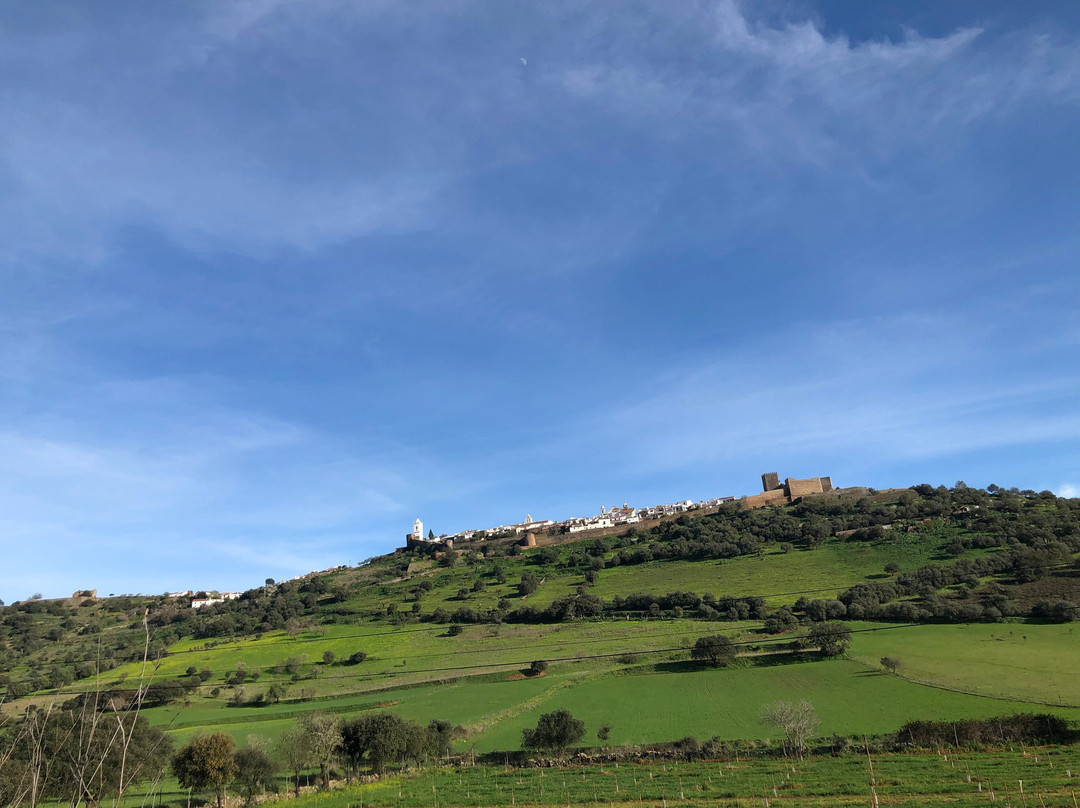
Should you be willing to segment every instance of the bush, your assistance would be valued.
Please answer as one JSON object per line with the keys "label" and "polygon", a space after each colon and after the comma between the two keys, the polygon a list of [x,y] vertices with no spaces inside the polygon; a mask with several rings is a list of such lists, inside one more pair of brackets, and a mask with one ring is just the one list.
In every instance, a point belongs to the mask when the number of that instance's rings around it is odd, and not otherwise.
{"label": "bush", "polygon": [[724,635],[710,635],[698,638],[691,652],[691,657],[696,660],[707,662],[713,667],[724,667],[736,658],[736,649],[729,638]]}
{"label": "bush", "polygon": [[541,716],[535,729],[523,729],[523,748],[544,750],[561,755],[568,747],[582,739],[585,734],[584,722],[576,718],[567,710],[559,710]]}
{"label": "bush", "polygon": [[847,650],[851,642],[851,629],[842,622],[826,622],[815,624],[809,631],[806,640],[809,645],[819,648],[824,655],[832,657],[841,655]]}

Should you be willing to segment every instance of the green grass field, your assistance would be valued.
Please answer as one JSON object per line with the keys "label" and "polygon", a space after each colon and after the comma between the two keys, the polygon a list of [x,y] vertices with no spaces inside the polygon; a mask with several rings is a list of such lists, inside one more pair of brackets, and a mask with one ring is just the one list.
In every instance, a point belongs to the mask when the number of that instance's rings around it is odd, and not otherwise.
{"label": "green grass field", "polygon": [[[201,643],[179,643],[157,669],[156,678],[180,677],[189,666],[211,669],[213,676],[199,689],[202,696],[214,687],[223,689],[222,701],[228,697],[230,688],[222,681],[242,664],[250,671],[260,671],[259,681],[244,686],[252,694],[266,689],[274,680],[289,684],[295,692],[308,687],[316,697],[370,691],[492,671],[511,673],[526,669],[533,660],[649,652],[658,649],[690,646],[701,634],[724,633],[736,638],[761,625],[753,621],[743,623],[663,620],[621,620],[538,625],[466,626],[458,637],[449,637],[445,626],[328,626],[323,636],[303,635],[295,639],[280,631],[255,640],[220,644],[208,650],[199,650]],[[292,683],[288,673],[275,674],[271,667],[291,657],[306,657],[300,673],[317,672],[317,677]],[[370,654],[362,665],[324,665],[318,662],[326,650],[333,651],[339,660],[360,649]],[[109,682],[137,680],[140,666],[132,664],[109,672]]]}
{"label": "green grass field", "polygon": [[[811,593],[812,597],[829,597],[858,583],[881,578],[886,564],[896,562],[904,572],[933,562],[941,550],[942,540],[922,534],[897,534],[886,541],[867,543],[828,539],[819,548],[784,553],[773,549],[759,556],[746,556],[723,560],[685,561],[662,561],[626,566],[610,566],[600,572],[598,582],[589,591],[606,599],[637,593],[663,594],[674,591],[710,592],[718,596],[766,596],[770,604],[790,603],[794,598],[786,593]],[[452,610],[463,605],[492,609],[500,597],[535,606],[545,606],[557,598],[572,594],[585,581],[580,573],[547,568],[540,572],[532,560],[538,551],[531,551],[520,557],[499,560],[508,577],[504,585],[487,578],[485,590],[460,599],[457,594],[461,588],[469,588],[485,567],[460,565],[452,569],[430,568],[419,577],[431,579],[434,588],[423,597],[423,614],[439,606]],[[393,603],[406,612],[412,605],[407,601],[419,578],[375,587],[348,604],[359,612]],[[546,579],[537,592],[525,599],[518,599],[516,585],[525,571],[531,571]],[[560,548],[564,555],[570,551],[571,545]]]}
{"label": "green grass field", "polygon": [[[1038,708],[1026,704],[963,694],[913,684],[895,676],[867,670],[863,665],[847,659],[740,667],[724,670],[701,669],[687,664],[674,663],[663,672],[585,677],[529,710],[507,718],[468,740],[479,751],[520,748],[521,729],[535,725],[541,713],[564,708],[585,721],[590,741],[596,744],[595,732],[602,724],[610,724],[612,743],[629,744],[675,740],[689,735],[704,739],[717,736],[724,740],[779,737],[776,731],[759,723],[760,709],[777,700],[806,699],[813,703],[821,719],[820,734],[860,735],[894,731],[914,715],[940,720],[1006,714]],[[1080,718],[1080,711],[1059,708],[1055,711],[1072,720]]]}
{"label": "green grass field", "polygon": [[898,563],[902,571],[915,569],[931,561],[939,549],[939,545],[915,534],[900,534],[894,540],[872,544],[831,540],[812,550],[795,550],[789,553],[772,551],[756,557],[748,556],[720,561],[664,561],[604,570],[593,592],[605,598],[637,592],[665,593],[671,591],[710,592],[718,596],[764,596],[770,605],[791,604],[802,592],[811,598],[828,598],[855,584],[884,577],[883,568],[890,562]]}
{"label": "green grass field", "polygon": [[[543,606],[573,591],[584,582],[579,573],[546,571],[539,590],[527,598],[517,597],[516,583],[525,571],[537,571],[530,555],[500,560],[507,573],[507,584],[498,584],[488,577],[485,591],[459,599],[457,591],[469,587],[488,565],[459,565],[452,569],[431,568],[416,579],[371,585],[338,610],[353,615],[294,638],[279,631],[254,639],[221,643],[204,650],[204,641],[184,640],[174,645],[157,669],[156,677],[180,676],[189,666],[208,668],[215,673],[208,686],[223,686],[223,679],[241,663],[251,671],[260,670],[262,686],[275,679],[268,669],[290,657],[305,657],[304,674],[315,670],[320,676],[302,682],[316,696],[353,692],[369,686],[382,688],[389,681],[404,684],[444,675],[432,669],[476,665],[478,660],[495,664],[588,653],[614,653],[677,645],[684,638],[716,630],[701,622],[661,623],[593,623],[546,626],[468,626],[464,637],[448,638],[443,626],[424,623],[394,627],[362,616],[392,603],[407,612],[419,580],[430,579],[435,587],[422,598],[422,613],[463,606],[492,608],[500,597],[508,597],[513,605]],[[857,583],[882,578],[884,565],[892,561],[909,570],[930,562],[939,549],[938,543],[917,534],[898,534],[896,538],[871,544],[830,540],[814,550],[771,551],[759,556],[717,561],[666,561],[604,569],[590,591],[608,600],[616,595],[686,591],[737,596],[762,595],[772,604],[790,603],[803,592],[810,597],[829,597]],[[370,658],[359,666],[320,666],[324,651],[332,651],[340,662],[358,649],[367,652]],[[138,678],[139,665],[129,664],[106,673],[107,681]],[[92,679],[76,684],[77,690],[93,687]],[[354,576],[360,573],[350,570],[337,576]],[[665,642],[653,642],[662,634]]]}
{"label": "green grass field", "polygon": [[[469,735],[458,748],[480,752],[519,749],[522,729],[534,725],[541,713],[565,707],[587,723],[588,743],[598,743],[594,733],[603,724],[612,726],[611,743],[628,744],[668,741],[691,735],[705,739],[716,736],[727,740],[776,737],[775,731],[759,723],[760,710],[768,703],[782,699],[808,699],[821,717],[821,734],[876,734],[894,730],[913,717],[947,719],[1048,710],[1077,721],[1080,711],[1073,708],[1048,708],[1026,701],[1019,682],[1006,698],[972,695],[926,686],[872,669],[857,659],[822,660],[809,655],[745,658],[730,669],[709,669],[685,660],[685,653],[660,655],[655,662],[625,667],[611,660],[553,664],[546,676],[518,678],[516,672],[467,677],[450,682],[262,707],[229,707],[209,698],[185,707],[172,706],[145,711],[148,719],[169,729],[179,742],[201,732],[225,731],[241,742],[251,733],[273,740],[300,712],[318,708],[348,716],[365,710],[388,709],[420,723],[439,717],[467,727]],[[925,630],[921,627],[858,635],[856,649],[886,641],[884,637]]]}
{"label": "green grass field", "polygon": [[[756,625],[681,620],[588,622],[532,626],[468,626],[459,637],[447,637],[444,627],[329,626],[324,636],[289,637],[283,634],[170,656],[163,661],[159,676],[181,673],[189,665],[212,667],[215,676],[186,704],[148,710],[146,716],[184,741],[195,733],[223,730],[242,743],[249,733],[273,739],[303,711],[321,709],[347,715],[370,709],[390,709],[420,723],[439,717],[468,727],[471,735],[459,747],[481,751],[519,748],[522,727],[534,725],[540,713],[564,707],[585,720],[592,734],[602,724],[611,724],[613,743],[661,742],[689,735],[729,739],[770,737],[771,732],[757,721],[761,706],[778,699],[806,698],[816,704],[825,734],[882,733],[896,728],[909,718],[955,718],[1043,709],[1042,703],[1068,706],[1058,711],[1070,719],[1078,719],[1080,656],[1073,651],[1075,626],[1010,623],[951,626],[858,625],[883,630],[855,634],[850,660],[785,662],[784,657],[742,661],[730,670],[706,670],[686,661],[686,651],[651,651],[691,646],[695,637],[716,632],[744,638]],[[244,685],[248,696],[265,690],[272,681],[288,682],[290,677],[269,672],[270,665],[303,653],[316,660],[328,649],[343,657],[360,646],[373,656],[358,666],[306,664],[321,671],[318,677],[291,684],[290,697],[310,686],[313,699],[258,707],[226,705],[232,690],[219,681],[240,662],[263,672],[257,683]],[[599,657],[551,663],[547,676],[520,678],[532,659]],[[882,675],[876,660],[887,655],[902,659],[901,676]],[[630,652],[640,655],[629,667],[615,655]],[[217,697],[207,697],[211,686],[223,688]]]}
{"label": "green grass field", "polygon": [[997,624],[926,625],[901,630],[856,635],[852,650],[854,657],[873,665],[884,655],[902,659],[901,676],[914,681],[1007,699],[1018,698],[1052,704],[1080,706],[1080,626],[1073,624],[1047,625],[1005,623]]}
{"label": "green grass field", "polygon": [[[513,769],[496,766],[430,769],[419,773],[390,776],[375,782],[302,795],[288,803],[298,808],[484,808],[491,806],[552,806],[579,805],[635,808],[666,806],[737,808],[791,806],[826,808],[837,806],[872,806],[875,795],[879,805],[896,808],[972,808],[990,805],[1073,807],[1073,798],[1080,790],[1080,748],[1057,746],[1035,750],[1011,749],[973,753],[914,754],[876,754],[869,758],[855,750],[841,757],[815,756],[799,761],[773,758],[681,763],[573,765],[560,769]],[[148,800],[182,805],[188,795],[165,783],[164,791]]]}

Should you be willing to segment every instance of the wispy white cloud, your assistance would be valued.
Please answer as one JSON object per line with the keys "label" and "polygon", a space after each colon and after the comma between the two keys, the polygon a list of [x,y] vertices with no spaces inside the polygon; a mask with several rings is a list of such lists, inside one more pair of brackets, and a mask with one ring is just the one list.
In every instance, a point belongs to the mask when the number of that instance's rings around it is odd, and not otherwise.
{"label": "wispy white cloud", "polygon": [[[883,158],[922,145],[952,148],[940,139],[982,117],[1006,115],[1027,102],[1043,100],[1072,104],[1080,95],[1080,60],[1074,42],[1055,40],[1043,32],[1018,33],[1004,39],[972,26],[938,38],[907,31],[903,39],[853,42],[843,35],[826,36],[812,20],[797,20],[781,25],[755,20],[752,6],[728,0],[675,10],[659,6],[652,21],[658,36],[679,36],[686,48],[686,69],[673,71],[661,50],[613,36],[610,48],[562,72],[560,79],[569,93],[593,101],[631,125],[651,128],[662,124],[662,138],[712,138],[717,144],[712,160],[734,163],[752,154],[769,163],[804,162],[819,166],[854,168],[858,160]],[[638,27],[628,26],[632,35],[640,34]]]}
{"label": "wispy white cloud", "polygon": [[[602,111],[604,128],[636,132],[659,145],[711,141],[710,161],[737,168],[747,159],[858,168],[858,163],[923,144],[949,149],[950,135],[977,118],[1005,114],[1034,99],[1073,104],[1080,96],[1080,48],[1039,31],[1003,37],[968,27],[937,38],[909,31],[902,40],[857,42],[826,34],[805,18],[782,25],[758,21],[751,7],[726,0],[683,7],[668,3],[616,9],[602,5],[577,13],[557,3],[534,18],[537,53],[525,76],[498,63],[455,52],[451,21],[486,16],[479,4],[424,4],[417,8],[379,2],[349,5],[268,0],[262,3],[193,5],[181,16],[143,14],[138,25],[77,16],[63,37],[0,32],[0,46],[17,54],[52,81],[8,82],[2,97],[7,124],[0,133],[0,166],[9,192],[0,197],[0,229],[8,259],[36,252],[100,262],[126,227],[152,227],[189,246],[264,255],[281,248],[308,250],[369,234],[459,227],[469,178],[547,155],[572,152],[597,136],[590,110]],[[425,43],[381,66],[333,30],[372,35],[383,28]],[[287,74],[249,72],[250,62],[280,57],[283,50],[323,71],[320,83],[298,83]],[[381,70],[392,72],[396,93],[386,94]],[[542,230],[530,242],[559,244]],[[684,52],[673,70],[671,48]]]}
{"label": "wispy white cloud", "polygon": [[[1005,353],[978,357],[964,342],[994,342],[995,325],[930,315],[900,315],[848,321],[822,326],[804,322],[755,344],[743,343],[725,357],[702,357],[698,365],[682,363],[653,378],[652,392],[600,411],[576,432],[574,447],[557,442],[548,450],[630,468],[638,475],[746,462],[755,457],[818,457],[846,455],[852,464],[872,467],[880,456],[896,462],[946,457],[1012,446],[1080,441],[1080,413],[1071,404],[1080,399],[1080,384],[1073,374],[1017,374],[1007,385],[986,370],[994,361],[1016,362]],[[1018,353],[1046,348],[1023,346]]]}

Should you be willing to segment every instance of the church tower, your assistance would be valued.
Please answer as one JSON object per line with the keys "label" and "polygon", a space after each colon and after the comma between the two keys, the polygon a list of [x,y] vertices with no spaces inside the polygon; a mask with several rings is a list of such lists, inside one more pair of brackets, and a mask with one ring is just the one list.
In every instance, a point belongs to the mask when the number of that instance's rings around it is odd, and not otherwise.
{"label": "church tower", "polygon": [[418,517],[414,522],[412,536],[416,540],[421,541],[425,540],[423,532],[423,523]]}

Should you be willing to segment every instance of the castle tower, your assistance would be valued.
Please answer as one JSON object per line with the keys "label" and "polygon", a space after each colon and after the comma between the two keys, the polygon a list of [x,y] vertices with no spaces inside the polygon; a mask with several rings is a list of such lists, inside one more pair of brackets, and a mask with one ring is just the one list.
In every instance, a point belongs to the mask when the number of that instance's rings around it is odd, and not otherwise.
{"label": "castle tower", "polygon": [[769,473],[762,474],[763,491],[766,492],[779,489],[781,487],[777,471]]}

